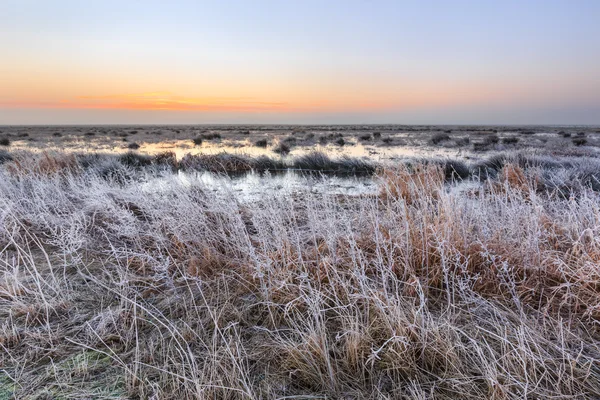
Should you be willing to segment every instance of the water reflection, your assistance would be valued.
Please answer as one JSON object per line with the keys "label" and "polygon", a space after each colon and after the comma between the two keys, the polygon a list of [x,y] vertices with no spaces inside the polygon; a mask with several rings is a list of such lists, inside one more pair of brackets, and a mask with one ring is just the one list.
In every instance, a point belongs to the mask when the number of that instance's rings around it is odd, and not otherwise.
{"label": "water reflection", "polygon": [[[317,143],[292,146],[290,153],[284,157],[294,157],[301,156],[314,151],[321,151],[333,157],[349,156],[361,158],[365,157],[375,161],[391,160],[409,157],[463,157],[467,154],[462,150],[454,148],[433,147],[425,144],[385,145],[372,143],[368,144],[357,141],[348,140],[346,145],[342,146],[331,144],[322,145]],[[166,152],[172,152],[180,159],[187,154],[211,154],[226,153],[253,156],[263,156],[280,157],[273,150],[278,142],[274,140],[268,148],[257,147],[249,140],[223,139],[212,142],[206,141],[197,147],[191,140],[169,139],[155,142],[149,142],[139,141],[139,147],[135,151],[142,154],[153,155]],[[83,138],[56,138],[43,142],[37,141],[15,140],[10,149],[37,152],[49,151],[80,153],[96,152],[107,153],[125,153],[131,150],[126,143],[106,137]]]}
{"label": "water reflection", "polygon": [[[366,177],[335,177],[319,175],[306,175],[292,170],[274,174],[268,173],[257,173],[253,172],[237,176],[220,175],[208,172],[185,172],[181,171],[177,173],[177,180],[184,186],[197,186],[203,189],[229,196],[233,196],[239,200],[245,202],[258,200],[268,192],[291,196],[309,192],[321,194],[340,195],[363,195],[374,194],[378,192],[378,185],[374,179]],[[143,186],[145,190],[160,191],[168,187],[167,182],[172,179],[171,175],[148,180]]]}

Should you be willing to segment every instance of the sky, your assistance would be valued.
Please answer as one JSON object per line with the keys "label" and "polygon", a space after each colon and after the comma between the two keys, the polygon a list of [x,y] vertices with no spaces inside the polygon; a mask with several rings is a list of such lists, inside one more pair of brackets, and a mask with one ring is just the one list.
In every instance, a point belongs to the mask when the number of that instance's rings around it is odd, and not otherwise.
{"label": "sky", "polygon": [[214,123],[332,124],[383,123],[414,124],[600,124],[600,0],[456,0],[448,1],[286,0],[174,1],[136,0],[0,0],[0,124],[191,124]]}

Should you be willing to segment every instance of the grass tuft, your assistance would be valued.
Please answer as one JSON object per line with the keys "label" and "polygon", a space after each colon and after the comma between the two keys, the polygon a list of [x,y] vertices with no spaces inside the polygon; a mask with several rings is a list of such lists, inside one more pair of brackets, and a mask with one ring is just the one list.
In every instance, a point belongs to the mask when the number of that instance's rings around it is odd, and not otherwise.
{"label": "grass tuft", "polygon": [[267,139],[259,139],[254,143],[256,147],[259,147],[264,148],[268,147],[268,143]]}

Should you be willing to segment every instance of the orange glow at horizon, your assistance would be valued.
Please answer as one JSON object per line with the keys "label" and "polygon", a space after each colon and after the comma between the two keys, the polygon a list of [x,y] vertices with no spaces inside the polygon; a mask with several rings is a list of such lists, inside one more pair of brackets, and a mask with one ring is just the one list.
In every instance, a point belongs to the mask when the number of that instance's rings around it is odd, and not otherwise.
{"label": "orange glow at horizon", "polygon": [[[178,95],[168,91],[161,91],[125,94],[111,94],[64,96],[60,99],[51,99],[58,96],[37,96],[38,100],[31,100],[25,97],[9,99],[0,99],[0,107],[9,108],[67,109],[142,110],[166,111],[247,112],[278,111],[284,112],[329,111],[371,111],[456,105],[483,102],[501,103],[509,99],[514,100],[514,91],[496,88],[468,87],[429,87],[405,87],[397,90],[378,93],[353,93],[340,88],[327,96],[309,92],[287,93],[286,100],[268,100],[249,96],[229,97],[195,97]],[[272,96],[281,98],[285,96]]]}

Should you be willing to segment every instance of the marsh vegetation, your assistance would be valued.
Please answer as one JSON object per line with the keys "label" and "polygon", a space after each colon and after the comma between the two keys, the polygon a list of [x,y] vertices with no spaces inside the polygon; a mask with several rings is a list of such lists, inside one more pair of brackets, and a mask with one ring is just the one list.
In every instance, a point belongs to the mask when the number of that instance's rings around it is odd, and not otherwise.
{"label": "marsh vegetation", "polygon": [[[591,157],[549,156],[526,152],[512,152],[474,161],[420,159],[378,164],[351,158],[331,158],[321,152],[287,161],[231,155],[194,155],[178,160],[172,153],[150,156],[133,153],[117,156],[86,154],[5,154],[0,170],[0,398],[158,398],[162,399],[357,398],[455,399],[592,398],[600,397],[600,244],[599,240],[600,160]],[[235,191],[208,187],[200,180],[182,179],[182,175],[202,170],[222,174],[284,168],[338,174],[364,173],[377,184],[374,192],[350,196],[299,188],[292,193],[261,189],[260,197],[247,202]]]}

